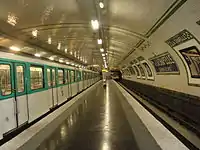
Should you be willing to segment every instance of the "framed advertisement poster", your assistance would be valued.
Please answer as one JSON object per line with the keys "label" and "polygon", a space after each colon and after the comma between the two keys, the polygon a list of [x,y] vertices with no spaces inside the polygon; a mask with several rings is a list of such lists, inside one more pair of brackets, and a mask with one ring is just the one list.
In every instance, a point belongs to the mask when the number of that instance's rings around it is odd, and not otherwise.
{"label": "framed advertisement poster", "polygon": [[128,66],[129,72],[130,70],[131,75],[135,75],[136,74],[135,71],[132,66]]}
{"label": "framed advertisement poster", "polygon": [[189,85],[200,85],[200,44],[195,40],[197,39],[193,39],[191,40],[190,40],[173,48],[177,53],[180,57],[183,62],[187,72],[188,82]]}
{"label": "framed advertisement poster", "polygon": [[[188,85],[199,86],[200,86],[200,43],[195,36],[186,29],[183,30],[167,40],[166,42],[178,55],[181,59],[185,67],[185,69],[187,73]],[[198,20],[197,24],[199,24],[200,23]]]}
{"label": "framed advertisement poster", "polygon": [[141,78],[141,74],[137,65],[134,64],[133,67],[136,72],[136,75],[138,79]]}
{"label": "framed advertisement poster", "polygon": [[200,78],[200,52],[197,48],[196,46],[191,46],[193,47],[189,47],[185,49],[181,50],[180,51],[181,54],[185,60],[185,62],[186,62],[189,69],[190,69],[191,77],[192,78]]}
{"label": "framed advertisement poster", "polygon": [[146,79],[145,71],[143,67],[142,67],[140,63],[137,63],[136,65],[138,69],[140,72],[141,77],[142,79]]}
{"label": "framed advertisement poster", "polygon": [[169,52],[164,52],[166,53],[163,53],[154,57],[149,59],[153,65],[158,76],[159,75],[174,74],[179,74],[179,70],[178,66],[174,60]]}
{"label": "framed advertisement poster", "polygon": [[146,72],[147,78],[149,80],[154,80],[154,75],[152,70],[149,64],[148,64],[146,60],[142,60],[141,63],[144,67]]}

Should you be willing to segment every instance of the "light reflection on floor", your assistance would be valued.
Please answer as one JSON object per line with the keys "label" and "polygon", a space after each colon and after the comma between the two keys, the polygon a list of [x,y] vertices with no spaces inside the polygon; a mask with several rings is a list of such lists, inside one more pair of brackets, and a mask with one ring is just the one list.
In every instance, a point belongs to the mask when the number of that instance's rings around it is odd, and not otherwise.
{"label": "light reflection on floor", "polygon": [[109,94],[109,90],[108,86],[106,86],[105,97],[104,96],[105,106],[104,121],[103,137],[102,144],[102,150],[110,150],[110,142],[109,144],[110,140],[109,141],[110,134],[110,130],[109,132],[110,128],[110,122],[111,124],[110,119],[110,107]]}
{"label": "light reflection on floor", "polygon": [[108,84],[105,90],[102,86],[97,87],[94,91],[87,95],[78,107],[71,113],[61,125],[55,130],[51,136],[44,141],[42,143],[36,150],[123,150],[138,150],[137,145],[135,142],[131,129],[125,116],[124,112],[120,103],[120,98],[116,95],[118,95],[115,88],[112,84]]}
{"label": "light reflection on floor", "polygon": [[[57,148],[58,147],[64,144],[68,137],[70,133],[70,131],[73,127],[74,123],[75,125],[77,121],[82,114],[83,116],[84,111],[87,107],[88,103],[87,100],[84,100],[83,103],[78,106],[67,118],[55,131],[50,137],[51,139],[47,139],[43,142],[42,143],[36,150],[56,150]],[[52,137],[53,137],[55,138],[52,139]],[[59,133],[58,131],[59,129]]]}

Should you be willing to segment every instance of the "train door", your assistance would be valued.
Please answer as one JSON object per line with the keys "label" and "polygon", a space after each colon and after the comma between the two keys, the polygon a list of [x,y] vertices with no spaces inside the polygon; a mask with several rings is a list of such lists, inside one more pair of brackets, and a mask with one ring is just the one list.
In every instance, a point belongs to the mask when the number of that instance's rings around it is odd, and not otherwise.
{"label": "train door", "polygon": [[51,67],[52,68],[48,68],[47,70],[47,74],[48,84],[51,100],[50,101],[50,108],[52,108],[58,105],[57,91],[56,86],[56,69]]}
{"label": "train door", "polygon": [[27,87],[27,76],[26,65],[23,63],[14,63],[13,65],[14,67],[13,72],[14,70],[13,76],[14,74],[14,90],[13,88],[15,99],[15,112],[16,116],[17,126],[20,126],[25,123],[28,122],[28,104]]}
{"label": "train door", "polygon": [[14,74],[13,68],[13,64],[8,62],[0,61],[0,115],[0,140],[2,137],[3,133],[5,133],[17,127],[16,102],[14,88],[14,83],[13,72]]}

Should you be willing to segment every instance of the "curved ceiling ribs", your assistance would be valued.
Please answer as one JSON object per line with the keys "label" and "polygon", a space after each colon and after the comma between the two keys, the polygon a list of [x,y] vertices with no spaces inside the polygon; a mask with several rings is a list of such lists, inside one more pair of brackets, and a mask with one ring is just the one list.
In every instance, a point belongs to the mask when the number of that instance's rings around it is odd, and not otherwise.
{"label": "curved ceiling ribs", "polygon": [[[116,53],[119,51],[120,52],[124,52],[122,53],[123,55],[121,56],[125,56],[127,52],[135,48],[135,42],[131,41],[137,39],[142,40],[146,40],[146,37],[136,32],[127,30],[123,28],[115,26],[110,26],[104,25],[104,30],[110,30],[108,31],[110,37],[106,37],[106,40],[109,41],[109,54],[111,50],[112,51]],[[21,32],[24,34],[30,34],[30,33],[33,29],[37,29],[40,34],[44,32],[55,30],[55,29],[60,31],[60,32],[64,31],[65,32],[69,30],[70,30],[74,31],[71,33],[76,33],[76,31],[89,30],[90,30],[90,26],[88,24],[74,23],[64,23],[60,24],[49,24],[37,26],[33,26],[19,29],[15,32]],[[77,44],[72,45],[74,46],[73,47],[69,47],[69,49],[75,49],[78,51],[84,50],[85,49],[89,50],[90,49],[94,51],[99,51],[96,47],[94,42],[97,38],[96,36],[92,38],[92,34],[88,34],[80,36],[71,36],[67,34],[66,33],[64,38],[57,35],[56,40],[61,42],[62,44],[63,40],[64,40],[68,42],[72,41]],[[87,45],[94,45],[88,49],[84,46]],[[84,45],[83,43],[82,46],[76,46],[82,42],[84,41]],[[125,40],[121,40],[119,37],[125,38]],[[113,55],[109,55],[109,57],[113,57]],[[128,41],[126,37],[130,37],[128,39]],[[44,39],[40,39],[43,40],[44,43]],[[119,57],[117,57],[118,59],[119,61]]]}
{"label": "curved ceiling ribs", "polygon": [[[104,1],[105,7],[102,9],[99,8],[99,0],[78,1],[74,0],[70,0],[66,1],[62,0],[56,0],[46,1],[42,0],[39,2],[29,0],[25,1],[16,1],[0,3],[0,9],[2,10],[0,18],[0,30],[5,38],[0,41],[0,47],[5,40],[7,36],[15,39],[23,42],[48,52],[49,54],[53,55],[53,54],[65,57],[80,62],[79,58],[75,58],[77,54],[87,59],[87,65],[97,63],[100,65],[102,64],[101,54],[99,49],[103,46],[108,55],[109,66],[117,66],[123,63],[131,54],[137,50],[144,49],[146,45],[145,44],[149,45],[149,37],[167,21],[187,0],[153,0],[155,1],[147,0],[140,1],[132,0],[112,0]],[[90,21],[97,18],[100,22],[100,29],[97,31],[92,31]],[[10,15],[10,12],[12,12],[13,17],[17,18],[16,22],[16,26],[9,25],[5,19]],[[38,34],[37,38],[32,38],[32,31],[37,30]],[[97,39],[102,38],[103,43],[100,47],[97,43]],[[58,44],[62,45],[60,51],[58,49]],[[51,44],[48,43],[49,38],[51,38]]]}
{"label": "curved ceiling ribs", "polygon": [[[174,1],[169,7],[163,14],[155,23],[147,32],[144,36],[147,38],[148,38],[155,32],[175,13],[187,0],[174,0]],[[127,59],[135,50],[136,49],[132,49],[122,60],[118,65],[123,63],[123,61]],[[145,41],[146,40],[140,40],[135,46],[135,48],[139,48]]]}

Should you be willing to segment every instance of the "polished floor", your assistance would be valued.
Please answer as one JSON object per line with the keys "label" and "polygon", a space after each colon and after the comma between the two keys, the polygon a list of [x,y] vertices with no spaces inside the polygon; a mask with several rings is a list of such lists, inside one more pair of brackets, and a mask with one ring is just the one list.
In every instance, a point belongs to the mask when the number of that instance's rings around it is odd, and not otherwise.
{"label": "polished floor", "polygon": [[52,135],[43,141],[37,149],[38,150],[138,150],[138,147],[135,141],[136,141],[125,115],[120,102],[120,98],[117,96],[119,91],[115,90],[113,83],[108,83],[107,87],[103,88],[102,86],[98,86],[96,90],[88,95],[87,97],[77,108],[71,115],[67,117],[65,121],[56,129]]}

